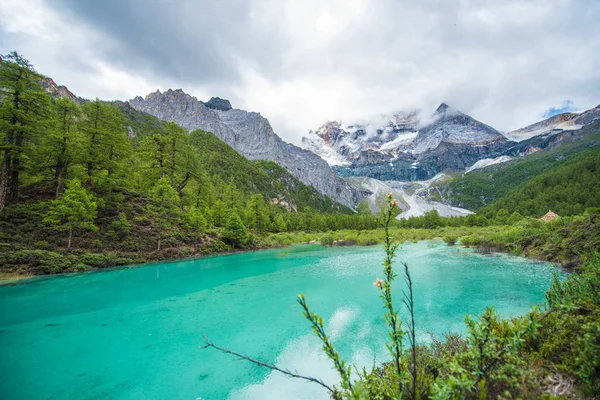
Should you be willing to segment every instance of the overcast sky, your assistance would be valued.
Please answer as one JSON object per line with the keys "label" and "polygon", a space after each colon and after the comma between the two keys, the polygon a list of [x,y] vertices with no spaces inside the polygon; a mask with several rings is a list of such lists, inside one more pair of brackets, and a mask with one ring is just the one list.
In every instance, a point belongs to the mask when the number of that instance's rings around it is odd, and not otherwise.
{"label": "overcast sky", "polygon": [[532,123],[556,110],[583,110],[600,104],[600,0],[543,0],[539,1],[483,0],[413,0],[186,0],[0,0],[0,49],[3,54],[14,49],[25,55],[39,70],[81,97],[125,100],[160,89],[180,88],[204,101],[215,95],[230,99],[234,107],[262,113],[285,140],[296,142],[308,131],[331,119],[349,122],[399,110],[423,109],[431,113],[442,100],[499,130],[508,131]]}

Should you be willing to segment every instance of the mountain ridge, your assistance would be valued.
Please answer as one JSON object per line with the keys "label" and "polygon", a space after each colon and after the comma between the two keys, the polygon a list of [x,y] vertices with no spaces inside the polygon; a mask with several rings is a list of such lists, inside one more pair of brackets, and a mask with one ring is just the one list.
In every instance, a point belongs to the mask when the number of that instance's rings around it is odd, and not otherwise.
{"label": "mountain ridge", "polygon": [[285,168],[294,176],[304,183],[313,186],[320,192],[349,207],[353,207],[361,198],[360,193],[346,182],[336,176],[329,165],[316,154],[284,141],[274,132],[268,120],[257,113],[232,108],[224,110],[210,108],[196,98],[179,89],[162,92],[158,91],[151,93],[144,98],[138,96],[128,102],[135,109],[146,112],[162,120],[175,122],[189,131],[200,129],[213,133],[249,160],[262,160],[273,161]]}
{"label": "mountain ridge", "polygon": [[[384,181],[391,180],[413,181],[429,179],[445,170],[466,171],[482,160],[494,160],[500,157],[513,157],[531,154],[549,145],[556,146],[563,140],[578,134],[578,130],[600,118],[600,106],[578,114],[572,113],[560,114],[512,132],[505,134],[442,102],[426,121],[419,111],[396,112],[382,118],[378,123],[350,124],[346,126],[337,121],[329,121],[302,138],[302,146],[322,156],[341,177],[366,176]],[[402,124],[397,123],[398,116],[403,116]]]}

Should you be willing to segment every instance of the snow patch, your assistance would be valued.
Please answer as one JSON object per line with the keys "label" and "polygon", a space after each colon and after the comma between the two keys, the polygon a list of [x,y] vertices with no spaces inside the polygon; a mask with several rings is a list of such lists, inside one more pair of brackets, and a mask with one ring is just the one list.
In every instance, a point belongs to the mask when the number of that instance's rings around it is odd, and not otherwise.
{"label": "snow patch", "polygon": [[331,166],[343,166],[352,164],[347,159],[336,151],[320,137],[314,134],[309,138],[304,137],[302,140],[301,147],[319,156],[324,160]]}
{"label": "snow patch", "polygon": [[513,159],[512,157],[508,156],[502,156],[492,159],[488,158],[479,160],[465,171],[465,174],[478,169],[482,169],[491,165],[507,162]]}
{"label": "snow patch", "polygon": [[438,202],[425,199],[420,194],[437,182],[446,178],[447,174],[441,173],[426,181],[413,181],[409,182],[395,181],[389,181],[383,182],[373,178],[363,177],[347,178],[348,182],[362,190],[372,192],[367,198],[369,207],[373,212],[377,212],[385,202],[385,197],[387,193],[392,193],[392,196],[399,201],[398,207],[403,212],[396,218],[403,219],[424,215],[427,211],[437,210],[442,217],[465,216],[473,213],[468,210],[451,206]]}
{"label": "snow patch", "polygon": [[418,131],[417,131],[399,135],[395,139],[380,146],[379,150],[384,151],[395,150],[398,146],[408,144],[412,142],[418,136]]}

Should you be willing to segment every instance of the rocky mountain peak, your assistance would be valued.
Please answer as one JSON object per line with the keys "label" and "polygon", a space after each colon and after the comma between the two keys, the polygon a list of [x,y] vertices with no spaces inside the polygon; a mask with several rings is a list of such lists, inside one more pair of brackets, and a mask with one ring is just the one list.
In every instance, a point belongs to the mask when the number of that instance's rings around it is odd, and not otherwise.
{"label": "rocky mountain peak", "polygon": [[445,102],[442,102],[438,107],[435,112],[436,113],[442,113],[446,111],[446,110],[450,108]]}
{"label": "rocky mountain peak", "polygon": [[341,123],[337,121],[328,121],[316,130],[315,134],[320,137],[326,142],[331,144],[331,143],[336,141],[340,133],[342,133],[341,127]]}
{"label": "rocky mountain peak", "polygon": [[225,99],[222,99],[218,97],[213,97],[207,102],[203,104],[209,108],[223,111],[227,111],[232,109],[232,107],[230,101]]}
{"label": "rocky mountain peak", "polygon": [[274,132],[268,120],[257,113],[231,108],[229,101],[216,98],[204,103],[180,90],[169,90],[165,93],[155,92],[143,99],[139,96],[129,101],[132,107],[166,121],[173,121],[190,131],[200,129],[212,133],[235,149],[238,153],[251,160],[263,160],[274,161],[286,169],[299,180],[340,203],[350,207],[358,202],[360,195],[358,191],[352,188],[342,179],[337,177],[326,162],[315,154],[285,142]]}
{"label": "rocky mountain peak", "polygon": [[66,86],[62,85],[57,85],[53,79],[49,78],[44,78],[40,83],[43,89],[53,97],[62,98],[67,98],[75,101],[79,101],[78,100],[77,96],[70,91]]}

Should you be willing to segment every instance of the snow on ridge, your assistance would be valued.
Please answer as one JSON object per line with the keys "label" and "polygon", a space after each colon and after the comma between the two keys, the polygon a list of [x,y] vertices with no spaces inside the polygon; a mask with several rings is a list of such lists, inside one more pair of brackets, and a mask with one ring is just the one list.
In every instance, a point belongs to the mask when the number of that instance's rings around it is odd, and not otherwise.
{"label": "snow on ridge", "polygon": [[311,139],[306,137],[302,139],[301,147],[317,155],[327,162],[331,166],[343,166],[351,164],[348,160],[336,151],[320,137],[316,135],[312,135]]}
{"label": "snow on ridge", "polygon": [[492,159],[488,158],[479,160],[465,171],[465,175],[466,174],[473,171],[473,170],[482,169],[488,166],[501,163],[507,162],[513,159],[512,157],[504,155],[504,156],[497,157]]}
{"label": "snow on ridge", "polygon": [[399,135],[393,140],[385,143],[380,146],[379,149],[381,151],[393,150],[399,146],[410,143],[417,137],[418,131],[410,132],[405,134]]}
{"label": "snow on ridge", "polygon": [[555,130],[563,131],[580,129],[583,125],[578,125],[574,123],[576,114],[572,113],[560,114],[542,121],[536,123],[529,126],[503,134],[509,139],[516,142],[520,142],[531,138],[537,136],[548,134]]}

